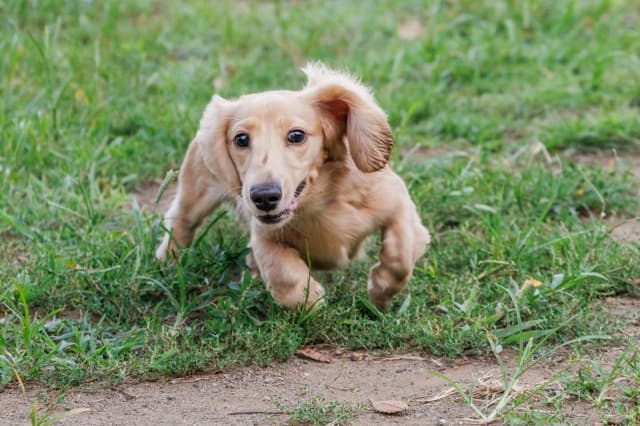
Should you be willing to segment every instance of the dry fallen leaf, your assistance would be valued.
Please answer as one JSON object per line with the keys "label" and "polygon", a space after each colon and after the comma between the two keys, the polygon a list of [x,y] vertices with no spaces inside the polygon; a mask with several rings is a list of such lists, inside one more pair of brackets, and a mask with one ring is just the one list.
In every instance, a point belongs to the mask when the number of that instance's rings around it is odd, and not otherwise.
{"label": "dry fallen leaf", "polygon": [[403,355],[399,355],[401,356],[396,356],[382,357],[375,360],[378,361],[398,361],[402,360],[419,361],[425,361],[426,359],[419,356]]}
{"label": "dry fallen leaf", "polygon": [[68,260],[67,263],[67,267],[72,270],[77,270],[82,269],[80,266],[73,261],[72,260]]}
{"label": "dry fallen leaf", "polygon": [[397,33],[400,38],[406,40],[411,40],[415,39],[420,36],[423,32],[423,27],[419,21],[415,18],[410,18],[402,22],[398,28]]}
{"label": "dry fallen leaf", "polygon": [[74,96],[76,104],[87,104],[88,102],[86,95],[83,89],[79,88],[75,90]]}
{"label": "dry fallen leaf", "polygon": [[318,351],[311,348],[306,347],[298,350],[296,353],[298,356],[318,362],[327,363],[332,363],[332,358],[328,355]]}
{"label": "dry fallen leaf", "polygon": [[350,355],[350,360],[356,362],[357,362],[369,359],[368,358],[368,354],[366,353],[361,353],[355,352]]}
{"label": "dry fallen leaf", "polygon": [[386,400],[378,401],[370,400],[374,410],[377,412],[385,414],[397,414],[405,411],[408,409],[408,405],[404,401],[398,400]]}
{"label": "dry fallen leaf", "polygon": [[528,278],[530,279],[525,280],[523,284],[520,288],[516,294],[517,298],[521,298],[527,289],[530,287],[538,288],[538,287],[542,286],[542,282],[533,278]]}
{"label": "dry fallen leaf", "polygon": [[541,286],[542,284],[543,283],[535,279],[530,279],[530,284],[531,286],[536,288]]}

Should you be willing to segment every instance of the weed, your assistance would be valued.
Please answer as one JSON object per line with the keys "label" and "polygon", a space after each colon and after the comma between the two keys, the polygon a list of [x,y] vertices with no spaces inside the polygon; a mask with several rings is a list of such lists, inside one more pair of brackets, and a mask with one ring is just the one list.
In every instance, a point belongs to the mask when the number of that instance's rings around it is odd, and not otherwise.
{"label": "weed", "polygon": [[298,425],[302,426],[307,425],[347,425],[352,424],[356,417],[357,409],[348,404],[335,401],[326,401],[322,396],[315,396],[299,403],[296,406],[291,412],[288,423],[291,425]]}

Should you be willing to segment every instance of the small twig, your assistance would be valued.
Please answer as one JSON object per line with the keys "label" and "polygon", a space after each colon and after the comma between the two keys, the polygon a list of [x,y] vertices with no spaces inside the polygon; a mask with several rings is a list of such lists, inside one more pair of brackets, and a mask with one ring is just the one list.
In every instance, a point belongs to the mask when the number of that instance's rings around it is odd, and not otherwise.
{"label": "small twig", "polygon": [[278,411],[265,411],[253,410],[250,410],[246,411],[241,411],[231,412],[226,415],[281,415],[290,415],[291,413],[292,412]]}
{"label": "small twig", "polygon": [[467,418],[463,418],[459,421],[463,422],[460,424],[464,424],[475,425],[475,424],[482,425],[486,425],[494,423],[500,420],[496,418],[494,419],[481,419]]}
{"label": "small twig", "polygon": [[354,385],[350,387],[343,387],[332,385],[325,385],[326,388],[328,388],[342,391],[355,392],[358,390],[358,386]]}
{"label": "small twig", "polygon": [[443,368],[444,367],[443,363],[438,360],[437,359],[432,357],[431,359],[430,357],[430,361],[437,365],[439,368]]}
{"label": "small twig", "polygon": [[407,355],[405,356],[401,355],[399,356],[383,357],[374,359],[374,361],[380,361],[378,362],[387,361],[409,360],[422,361],[426,361],[426,359],[422,357],[418,356],[413,356]]}
{"label": "small twig", "polygon": [[429,403],[438,401],[449,397],[456,394],[456,390],[454,388],[450,387],[441,392],[435,396],[431,397],[425,397],[421,396],[412,398],[410,400],[411,402],[424,403]]}
{"label": "small twig", "polygon": [[170,382],[171,384],[186,383],[193,383],[206,380],[212,380],[213,378],[209,376],[205,376],[201,377],[197,377],[188,379],[175,379]]}

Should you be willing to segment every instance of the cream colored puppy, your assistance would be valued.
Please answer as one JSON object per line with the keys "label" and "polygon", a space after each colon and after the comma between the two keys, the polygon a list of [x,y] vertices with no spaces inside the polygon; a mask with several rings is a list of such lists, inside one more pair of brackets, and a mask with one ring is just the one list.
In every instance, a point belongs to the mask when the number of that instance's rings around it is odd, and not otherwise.
{"label": "cream colored puppy", "polygon": [[246,95],[232,101],[214,95],[204,112],[197,134],[190,145],[180,171],[177,194],[165,218],[166,227],[170,230],[156,251],[157,258],[163,259],[178,246],[189,246],[196,229],[211,211],[225,201],[233,202],[249,226],[252,253],[246,258],[250,268],[258,271],[275,300],[289,308],[310,308],[320,301],[325,293],[321,284],[311,277],[309,268],[328,269],[345,266],[356,256],[364,238],[380,229],[382,233],[382,248],[378,262],[370,269],[368,290],[371,301],[381,308],[387,308],[394,295],[405,287],[411,276],[416,261],[424,254],[431,237],[423,225],[403,181],[387,165],[393,142],[387,118],[367,88],[349,75],[334,71],[320,64],[310,64],[304,70],[308,78],[308,84],[300,91],[275,91]]}

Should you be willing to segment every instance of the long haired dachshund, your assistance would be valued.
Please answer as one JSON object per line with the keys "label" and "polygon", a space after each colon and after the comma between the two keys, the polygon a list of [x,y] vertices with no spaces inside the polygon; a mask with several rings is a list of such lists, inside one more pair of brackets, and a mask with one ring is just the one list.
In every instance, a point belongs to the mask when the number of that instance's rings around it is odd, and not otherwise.
{"label": "long haired dachshund", "polygon": [[415,263],[423,255],[430,240],[430,234],[423,225],[404,182],[388,165],[393,143],[390,127],[385,114],[366,87],[350,75],[332,70],[321,64],[309,64],[303,69],[309,81],[301,91],[272,91],[246,95],[234,100],[214,96],[204,111],[197,134],[190,145],[180,171],[177,194],[165,216],[166,234],[156,253],[157,258],[164,259],[168,253],[191,243],[196,229],[211,211],[227,200],[234,204],[249,227],[251,252],[247,257],[248,266],[260,275],[275,300],[286,307],[309,309],[322,300],[325,292],[321,284],[310,275],[310,268],[327,269],[342,267],[355,258],[365,238],[380,229],[382,233],[382,246],[378,262],[369,270],[368,289],[370,300],[383,310],[389,305],[394,295],[405,287],[411,276]]}

